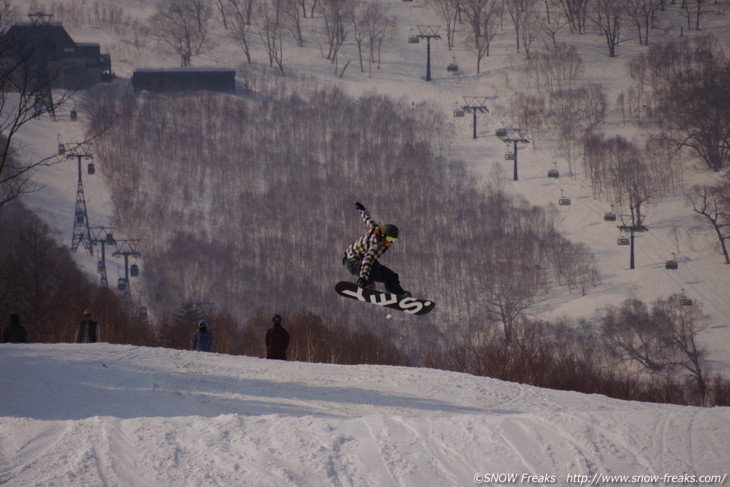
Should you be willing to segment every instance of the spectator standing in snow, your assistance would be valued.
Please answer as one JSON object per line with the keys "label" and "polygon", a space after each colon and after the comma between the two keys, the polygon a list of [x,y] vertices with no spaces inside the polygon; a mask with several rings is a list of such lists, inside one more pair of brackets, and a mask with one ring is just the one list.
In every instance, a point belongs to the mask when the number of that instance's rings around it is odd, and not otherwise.
{"label": "spectator standing in snow", "polygon": [[286,352],[290,339],[288,332],[283,327],[281,323],[282,320],[280,315],[277,314],[272,317],[273,327],[268,330],[265,337],[266,353],[266,358],[270,359],[287,360]]}
{"label": "spectator standing in snow", "polygon": [[95,343],[100,341],[100,328],[97,322],[93,321],[91,311],[87,309],[83,313],[83,318],[78,328],[75,340],[76,343]]}
{"label": "spectator standing in snow", "polygon": [[5,329],[3,333],[3,343],[27,343],[27,336],[26,329],[21,324],[19,315],[15,313],[10,315],[10,324]]}
{"label": "spectator standing in snow", "polygon": [[213,334],[207,330],[207,320],[201,319],[198,323],[199,328],[193,337],[192,342],[192,349],[196,351],[208,352],[212,352]]}

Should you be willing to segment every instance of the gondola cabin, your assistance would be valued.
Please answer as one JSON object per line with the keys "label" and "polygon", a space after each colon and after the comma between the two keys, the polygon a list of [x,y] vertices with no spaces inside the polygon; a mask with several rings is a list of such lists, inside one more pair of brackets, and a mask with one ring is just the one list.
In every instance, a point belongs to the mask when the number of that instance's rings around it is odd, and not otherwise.
{"label": "gondola cabin", "polygon": [[665,265],[665,269],[671,270],[675,270],[678,269],[678,261],[675,259],[671,259],[673,260],[666,261]]}
{"label": "gondola cabin", "polygon": [[70,113],[70,121],[74,122],[78,120],[78,118],[76,110],[72,110]]}
{"label": "gondola cabin", "polygon": [[65,154],[66,150],[65,145],[66,144],[60,143],[58,145],[58,154]]}
{"label": "gondola cabin", "polygon": [[155,293],[153,301],[155,305],[160,305],[162,302],[162,297],[160,293]]}
{"label": "gondola cabin", "polygon": [[457,73],[459,70],[459,68],[457,64],[455,63],[450,63],[447,67],[447,71],[451,73]]}
{"label": "gondola cabin", "polygon": [[130,267],[130,275],[133,277],[138,277],[139,275],[139,268],[137,264],[132,264]]}
{"label": "gondola cabin", "polygon": [[124,278],[119,278],[118,281],[118,290],[123,291],[125,291],[127,288],[127,280]]}
{"label": "gondola cabin", "polygon": [[98,261],[97,268],[98,273],[103,274],[107,273],[106,272],[106,269],[105,262],[103,261]]}
{"label": "gondola cabin", "polygon": [[557,169],[550,169],[547,174],[548,178],[559,178],[559,170]]}
{"label": "gondola cabin", "polygon": [[94,175],[95,173],[95,167],[94,163],[89,163],[87,167],[87,171],[88,175]]}

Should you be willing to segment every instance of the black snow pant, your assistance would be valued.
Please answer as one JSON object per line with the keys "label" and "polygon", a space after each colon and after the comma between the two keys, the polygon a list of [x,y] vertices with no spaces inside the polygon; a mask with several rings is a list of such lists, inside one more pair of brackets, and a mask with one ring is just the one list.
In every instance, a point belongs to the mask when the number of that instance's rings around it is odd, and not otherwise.
{"label": "black snow pant", "polygon": [[[385,291],[397,295],[403,295],[406,292],[401,287],[398,274],[375,260],[371,268],[367,284],[370,285],[376,282],[384,283]],[[361,260],[349,261],[348,270],[355,276],[359,276],[362,262]]]}

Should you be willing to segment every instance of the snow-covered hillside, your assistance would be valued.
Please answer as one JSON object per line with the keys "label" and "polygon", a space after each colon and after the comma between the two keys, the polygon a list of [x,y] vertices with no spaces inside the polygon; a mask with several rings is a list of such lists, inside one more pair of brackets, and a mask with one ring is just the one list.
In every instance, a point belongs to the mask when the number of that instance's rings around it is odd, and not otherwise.
{"label": "snow-covered hillside", "polygon": [[[489,179],[496,165],[504,173],[508,190],[524,195],[535,205],[555,204],[562,193],[571,198],[572,206],[559,206],[562,233],[573,241],[586,243],[595,254],[603,281],[584,296],[558,288],[550,298],[532,307],[527,313],[539,318],[566,316],[589,319],[597,308],[633,297],[648,301],[683,292],[712,317],[709,329],[699,338],[715,371],[730,371],[730,326],[729,270],[715,249],[715,240],[693,216],[681,191],[647,207],[649,232],[637,236],[637,269],[628,270],[628,248],[616,246],[619,229],[601,218],[610,208],[607,202],[594,199],[579,164],[576,179],[565,177],[566,163],[554,154],[549,143],[528,144],[520,152],[520,181],[511,182],[512,161],[504,161],[505,146],[493,135],[496,128],[513,124],[509,108],[514,92],[531,92],[522,72],[525,56],[514,51],[514,33],[507,23],[495,40],[490,55],[482,61],[482,73],[476,74],[474,56],[464,41],[464,26],[457,34],[457,46],[449,52],[443,39],[431,41],[433,82],[425,82],[425,45],[405,41],[417,25],[440,25],[440,21],[427,6],[419,2],[389,2],[388,13],[398,18],[397,32],[384,44],[381,70],[373,70],[372,78],[358,69],[354,44],[346,42],[339,58],[354,61],[341,78],[334,75],[334,65],[322,57],[319,19],[304,19],[305,46],[298,48],[287,38],[284,53],[285,68],[289,73],[308,76],[336,85],[355,96],[372,91],[415,102],[426,102],[441,108],[452,120],[456,136],[447,155],[463,160],[474,170],[476,178]],[[113,29],[93,27],[75,17],[63,18],[78,9],[59,9],[54,19],[66,23],[75,41],[100,43],[111,55],[116,73],[128,78],[137,67],[177,67],[177,58],[163,54],[139,26],[155,11],[153,1],[119,0],[113,4],[123,10],[126,26]],[[577,47],[586,67],[582,82],[603,84],[610,106],[606,131],[634,135],[638,127],[621,123],[615,111],[616,95],[631,84],[624,63],[646,50],[635,41],[620,44],[616,58],[609,58],[604,38],[596,35],[571,35],[563,30],[558,40]],[[50,223],[61,239],[70,245],[75,197],[76,164],[69,162],[39,172],[38,179],[47,187],[24,200]],[[63,114],[56,123],[41,119],[28,125],[21,136],[29,157],[41,157],[55,151],[58,140],[80,140],[80,127],[86,115],[80,113],[80,122],[71,122]],[[97,176],[84,178],[91,223],[97,225],[113,226],[112,207],[104,181],[104,161],[97,161]],[[215,50],[192,59],[195,66],[238,67],[244,59],[241,51],[220,26],[211,33],[217,44]],[[657,28],[652,33],[652,43],[676,38],[684,19],[677,5],[669,5],[668,12],[657,14]],[[485,96],[490,113],[478,116],[478,139],[472,139],[471,117],[451,118],[452,111],[463,103],[463,96]],[[730,34],[722,1],[706,12],[701,33],[712,33],[725,40]],[[694,183],[711,181],[718,176],[688,162],[684,177],[688,188]],[[253,62],[266,64],[265,53],[258,43],[253,44]],[[77,253],[80,262],[95,274],[96,259]],[[667,271],[663,264],[677,253],[680,269]],[[563,175],[559,180],[545,177],[556,162]],[[121,261],[110,258],[110,277],[121,270]],[[455,75],[446,71],[447,64],[457,62],[460,71]],[[134,296],[139,305],[150,305],[149,291],[147,296]],[[78,7],[78,2],[63,0],[52,4]],[[137,238],[132,227],[117,231]],[[700,35],[694,31],[684,31],[685,36]],[[144,280],[144,255],[140,263]],[[71,101],[68,110],[78,107]]]}
{"label": "snow-covered hillside", "polygon": [[[433,369],[292,363],[205,353],[104,344],[82,345],[0,345],[0,470],[0,484],[10,487],[45,486],[195,487],[208,486],[351,486],[356,487],[506,485],[569,485],[589,481],[596,485],[628,485],[641,478],[647,485],[678,485],[694,476],[687,484],[723,485],[730,473],[730,408],[698,408],[627,402],[569,392],[553,391]],[[514,483],[492,476],[518,475]]]}

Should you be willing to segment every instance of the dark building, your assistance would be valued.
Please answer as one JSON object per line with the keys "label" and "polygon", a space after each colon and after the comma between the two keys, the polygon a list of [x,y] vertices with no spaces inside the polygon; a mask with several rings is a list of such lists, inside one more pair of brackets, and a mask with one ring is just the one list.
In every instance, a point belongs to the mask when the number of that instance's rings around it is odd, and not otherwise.
{"label": "dark building", "polygon": [[132,82],[135,92],[143,91],[158,92],[200,91],[201,90],[228,93],[235,93],[235,70],[226,68],[180,68],[178,69],[138,69],[133,73]]}
{"label": "dark building", "polygon": [[30,16],[35,21],[13,24],[0,41],[0,54],[2,65],[16,65],[20,60],[24,69],[13,69],[13,81],[34,91],[40,88],[55,88],[73,90],[84,89],[102,81],[109,81],[113,78],[110,56],[101,53],[99,43],[76,43],[65,30],[60,22],[52,22],[43,19],[50,16],[38,13]]}

